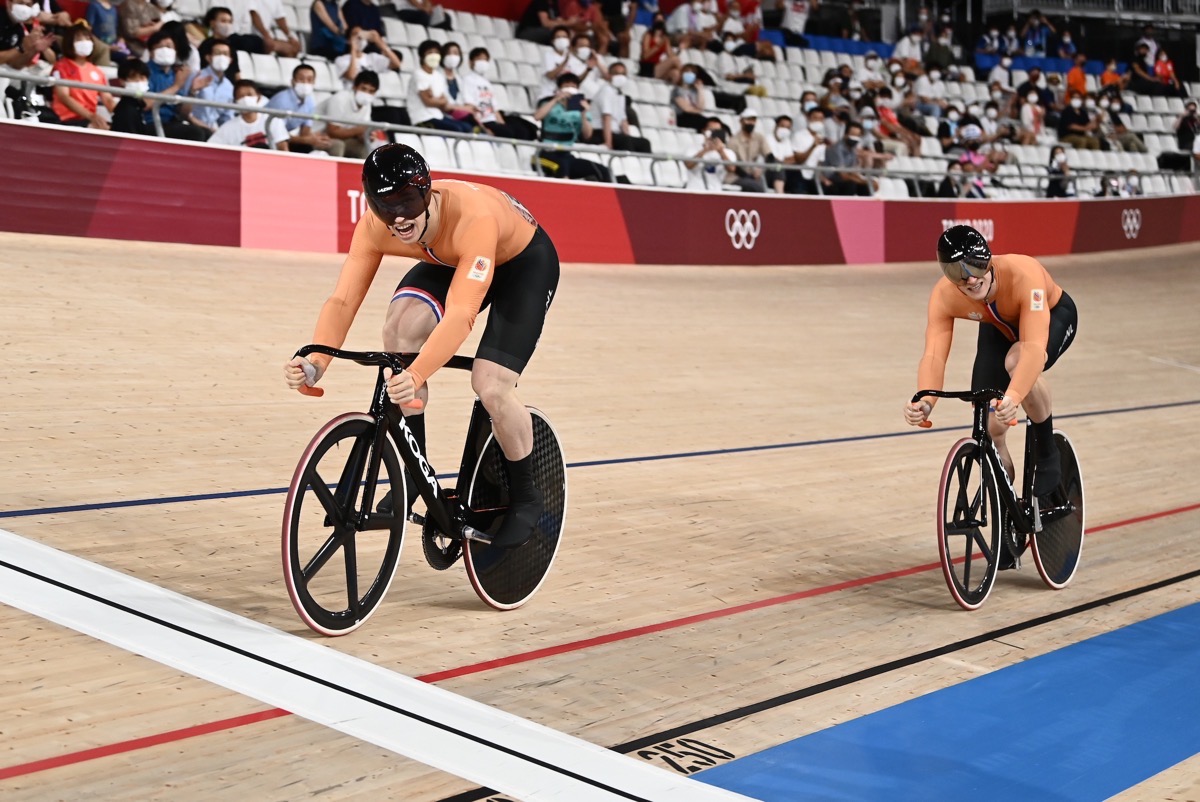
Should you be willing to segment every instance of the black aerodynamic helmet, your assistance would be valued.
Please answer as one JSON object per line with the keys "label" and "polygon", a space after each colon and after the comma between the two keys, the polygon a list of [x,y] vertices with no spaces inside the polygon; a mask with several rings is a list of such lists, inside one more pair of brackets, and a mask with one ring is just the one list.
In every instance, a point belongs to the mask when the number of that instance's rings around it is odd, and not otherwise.
{"label": "black aerodynamic helmet", "polygon": [[982,278],[986,275],[991,259],[991,252],[986,240],[980,232],[968,225],[956,225],[944,231],[938,240],[937,249],[938,260],[945,276],[954,284],[963,284],[971,277]]}
{"label": "black aerodynamic helmet", "polygon": [[395,143],[385,145],[373,151],[364,162],[362,176],[363,185],[370,208],[388,226],[393,225],[397,217],[412,221],[426,212],[428,207],[431,182],[428,165],[422,156],[415,150],[407,145]]}

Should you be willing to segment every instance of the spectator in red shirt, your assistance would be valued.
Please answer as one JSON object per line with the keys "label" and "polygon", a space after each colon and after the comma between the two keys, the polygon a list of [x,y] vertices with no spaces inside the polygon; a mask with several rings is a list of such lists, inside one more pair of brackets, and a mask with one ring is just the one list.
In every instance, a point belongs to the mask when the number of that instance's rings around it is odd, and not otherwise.
{"label": "spectator in red shirt", "polygon": [[1164,48],[1160,47],[1157,53],[1154,68],[1154,76],[1161,85],[1161,93],[1168,96],[1185,97],[1185,92],[1175,70],[1173,62]]}
{"label": "spectator in red shirt", "polygon": [[[109,128],[108,120],[116,104],[112,95],[94,90],[56,86],[53,95],[52,108],[63,124],[82,127],[90,127],[105,130]],[[66,31],[61,44],[63,56],[55,65],[54,72],[59,78],[102,86],[107,86],[106,76],[90,59],[94,45],[90,28],[83,22],[74,25]],[[101,102],[110,114],[103,116],[97,112]]]}

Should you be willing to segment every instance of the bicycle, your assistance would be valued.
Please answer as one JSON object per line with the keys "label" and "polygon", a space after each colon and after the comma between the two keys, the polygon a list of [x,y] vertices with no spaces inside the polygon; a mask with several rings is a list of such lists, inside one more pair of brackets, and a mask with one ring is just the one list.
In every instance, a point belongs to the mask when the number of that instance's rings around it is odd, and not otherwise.
{"label": "bicycle", "polygon": [[[345,635],[363,625],[378,607],[392,583],[409,520],[422,528],[422,547],[427,562],[436,570],[447,570],[462,556],[472,587],[485,604],[499,610],[511,610],[526,604],[545,580],[557,554],[565,520],[567,493],[565,459],[557,436],[546,415],[532,407],[534,481],[544,498],[544,509],[529,540],[513,549],[490,546],[507,511],[507,476],[503,453],[492,431],[491,420],[479,399],[475,398],[454,490],[445,490],[397,408],[388,398],[383,369],[400,372],[416,355],[385,352],[355,352],[308,344],[296,356],[319,353],[379,368],[372,402],[368,413],[347,412],[333,418],[318,431],[303,452],[289,486],[283,518],[282,552],[285,581],[293,606],[307,626],[324,635]],[[426,502],[425,515],[410,512],[410,488]],[[474,359],[455,355],[446,367],[471,371]],[[380,512],[374,501],[392,492],[392,511]],[[321,395],[321,388],[304,388],[308,395]]]}
{"label": "bicycle", "polygon": [[[985,602],[992,589],[1005,550],[1017,569],[1025,549],[1031,545],[1033,560],[1045,585],[1060,590],[1070,583],[1078,569],[1085,530],[1084,483],[1073,444],[1063,431],[1053,430],[1061,462],[1062,476],[1059,486],[1046,497],[1052,503],[1045,509],[1033,492],[1036,469],[1036,435],[1027,418],[1021,496],[1017,494],[987,427],[990,402],[1004,397],[999,391],[953,392],[922,390],[913,396],[913,404],[928,396],[971,401],[975,411],[971,436],[955,442],[945,461],[939,486],[938,535],[941,566],[949,591],[961,608],[974,611]],[[982,576],[977,576],[979,558],[984,560]],[[923,428],[933,425],[925,420]]]}

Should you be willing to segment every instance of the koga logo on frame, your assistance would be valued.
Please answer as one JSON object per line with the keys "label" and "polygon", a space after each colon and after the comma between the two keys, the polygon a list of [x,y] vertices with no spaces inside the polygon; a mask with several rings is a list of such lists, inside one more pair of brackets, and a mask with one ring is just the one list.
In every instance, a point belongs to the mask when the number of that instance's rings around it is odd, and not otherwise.
{"label": "koga logo on frame", "polygon": [[752,249],[758,236],[761,232],[762,224],[758,210],[740,210],[728,209],[725,215],[725,229],[735,249]]}
{"label": "koga logo on frame", "polygon": [[1137,239],[1142,223],[1142,211],[1138,208],[1127,208],[1122,210],[1121,219],[1121,225],[1126,239]]}
{"label": "koga logo on frame", "polygon": [[955,226],[962,225],[966,225],[978,230],[989,243],[995,238],[995,225],[993,219],[987,218],[985,219],[941,219],[943,231]]}

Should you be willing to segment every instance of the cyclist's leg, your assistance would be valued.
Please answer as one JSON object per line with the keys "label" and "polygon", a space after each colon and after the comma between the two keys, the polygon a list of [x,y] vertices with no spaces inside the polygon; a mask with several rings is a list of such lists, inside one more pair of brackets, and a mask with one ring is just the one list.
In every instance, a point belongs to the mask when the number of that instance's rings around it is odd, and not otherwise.
{"label": "cyclist's leg", "polygon": [[[1052,491],[1058,486],[1061,476],[1058,451],[1053,436],[1052,395],[1044,373],[1037,380],[1024,401],[1023,406],[1033,425],[1037,446],[1038,471],[1034,489],[1035,495],[1042,496]],[[1049,370],[1070,345],[1077,331],[1077,313],[1073,300],[1065,292],[1052,311],[1047,344],[1047,354],[1044,371]],[[1013,346],[1006,359],[1006,367],[1010,372],[1016,368],[1019,348]]]}
{"label": "cyclist's leg", "polygon": [[[981,322],[977,340],[977,350],[972,375],[972,391],[991,389],[1003,392],[1006,388],[1010,378],[1005,367],[1005,359],[1011,345],[995,326]],[[994,416],[989,415],[988,423],[989,433],[995,445],[1009,477],[1013,478],[1013,463],[1006,441],[1008,426],[997,422]]]}
{"label": "cyclist's leg", "polygon": [[491,311],[481,340],[472,374],[472,386],[492,418],[494,434],[505,456],[510,482],[510,511],[495,541],[499,545],[518,545],[528,538],[542,510],[542,496],[533,483],[532,468],[533,432],[531,416],[517,394],[517,383],[537,345],[559,278],[558,256],[547,235],[539,228],[529,246],[514,259],[497,267],[493,278]]}
{"label": "cyclist's leg", "polygon": [[[386,314],[382,335],[385,350],[396,352],[418,352],[442,316],[453,268],[421,262],[415,265],[401,281],[394,293]],[[406,424],[422,451],[426,450],[425,422],[424,413],[429,401],[428,386],[422,386],[415,395],[423,403],[420,410],[402,409]],[[381,512],[390,513],[392,506],[389,492],[376,508]],[[415,500],[415,483],[408,477],[409,510]]]}

